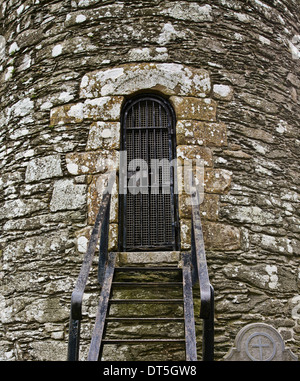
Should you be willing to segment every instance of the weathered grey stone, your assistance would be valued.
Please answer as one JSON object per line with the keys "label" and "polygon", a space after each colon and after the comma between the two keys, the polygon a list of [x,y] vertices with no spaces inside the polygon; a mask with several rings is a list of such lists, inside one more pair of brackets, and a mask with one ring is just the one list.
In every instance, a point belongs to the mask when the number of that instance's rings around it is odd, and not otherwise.
{"label": "weathered grey stone", "polygon": [[147,89],[158,90],[170,95],[174,95],[197,96],[204,97],[209,93],[211,87],[209,73],[202,69],[189,68],[180,64],[168,63],[161,64],[150,63],[132,64],[122,65],[112,69],[101,70],[86,74],[82,79],[81,84],[81,97],[94,98],[110,95],[125,95],[133,93],[138,90]]}
{"label": "weathered grey stone", "polygon": [[224,100],[228,101],[232,99],[233,97],[233,89],[231,86],[219,84],[214,84],[213,87],[213,97],[216,99]]}
{"label": "weathered grey stone", "polygon": [[241,244],[240,230],[236,227],[215,222],[203,221],[203,233],[205,245],[206,250],[226,250],[230,251],[239,249]]}
{"label": "weathered grey stone", "polygon": [[226,215],[230,220],[235,221],[241,223],[247,223],[263,225],[277,225],[282,223],[282,218],[273,215],[268,211],[264,210],[257,206],[245,206],[241,205],[237,207],[233,206],[229,207],[231,208],[225,207],[221,210],[224,216]]}
{"label": "weathered grey stone", "polygon": [[184,160],[189,160],[194,161],[198,159],[199,160],[203,160],[204,165],[209,167],[212,166],[212,153],[210,149],[206,147],[201,147],[194,145],[178,145],[177,148],[177,158],[182,161],[184,166]]}
{"label": "weathered grey stone", "polygon": [[214,169],[206,168],[204,172],[204,191],[210,193],[214,193],[223,194],[228,192],[230,188],[231,182],[231,174],[232,173],[227,170],[223,169]]}
{"label": "weathered grey stone", "polygon": [[0,209],[0,220],[2,219],[19,217],[29,215],[31,214],[47,207],[47,203],[38,199],[25,200],[21,199],[18,199],[14,200],[6,201]]}
{"label": "weathered grey stone", "polygon": [[119,158],[118,151],[114,150],[101,150],[97,151],[93,151],[77,153],[77,152],[67,154],[66,157],[67,168],[70,174],[75,175],[102,173],[109,171],[116,170],[119,164]]}
{"label": "weathered grey stone", "polygon": [[[101,202],[104,190],[106,189],[108,179],[111,174],[112,173],[108,172],[102,174],[93,176],[93,177],[89,185],[87,197],[88,219],[88,224],[93,225],[94,224]],[[118,187],[117,180],[114,184],[112,191],[110,211],[110,222],[118,223],[118,204],[119,200],[118,195]]]}
{"label": "weathered grey stone", "polygon": [[189,2],[175,3],[168,1],[164,3],[164,8],[162,12],[164,14],[166,14],[171,17],[178,20],[186,20],[196,22],[208,22],[213,21],[213,15],[212,8],[209,4],[200,5],[195,2],[187,3]]}
{"label": "weathered grey stone", "polygon": [[85,204],[86,200],[86,185],[78,184],[74,184],[73,180],[67,179],[62,179],[64,180],[59,180],[55,182],[52,196],[50,204],[50,211],[54,212],[60,210],[70,210],[82,208]]}
{"label": "weathered grey stone", "polygon": [[176,125],[177,145],[186,145],[188,144],[193,145],[197,144],[203,146],[211,146],[218,147],[227,146],[227,131],[226,127],[224,123],[211,123],[203,122],[192,120],[179,120]]}
{"label": "weathered grey stone", "polygon": [[[210,159],[206,168],[204,203],[200,205],[210,275],[216,294],[215,359],[222,360],[238,330],[250,321],[271,321],[294,352],[300,355],[299,302],[299,222],[297,218],[299,202],[299,115],[300,85],[299,77],[300,37],[297,29],[300,4],[297,0],[269,1],[218,0],[211,4],[194,1],[162,1],[158,0],[105,2],[98,0],[19,2],[3,1],[0,10],[1,27],[0,48],[0,168],[1,211],[0,264],[1,290],[0,361],[60,360],[66,358],[70,298],[90,233],[89,204],[97,211],[98,195],[90,191],[100,173],[94,172],[96,161],[86,170],[83,162],[90,162],[86,153],[119,150],[121,134],[108,137],[105,124],[119,128],[121,107],[126,99],[139,93],[158,93],[167,100],[174,95],[181,104],[173,104],[176,115],[176,142],[179,147],[188,146],[192,157],[196,145]],[[184,359],[184,351],[156,344],[151,346],[109,346],[104,358],[111,361],[119,355],[124,360],[161,358],[164,352],[168,360]],[[84,360],[87,355],[98,299],[92,291],[84,295],[84,317],[80,357]],[[179,193],[182,250],[190,250],[190,207]],[[57,156],[46,171],[26,172],[37,160]],[[119,221],[114,205],[110,247],[116,247]],[[149,317],[162,310],[169,317],[175,316],[167,305],[142,310]],[[138,315],[142,306],[110,306],[129,315]],[[199,333],[197,347],[201,348],[201,323],[196,310],[196,326]],[[129,325],[117,326],[116,333],[125,334]],[[96,284],[96,270],[92,269],[91,288]],[[166,325],[162,330],[173,334],[177,329]],[[135,334],[141,324],[134,324],[129,331]],[[172,289],[158,295],[174,297]],[[199,309],[199,293],[195,294],[195,305]],[[149,336],[149,325],[142,331]],[[96,153],[90,160],[97,161]]]}
{"label": "weathered grey stone", "polygon": [[105,148],[106,149],[120,149],[120,122],[94,122],[91,126],[86,147],[86,150],[96,150]]}
{"label": "weathered grey stone", "polygon": [[180,252],[172,251],[168,252],[168,251],[161,252],[136,252],[118,253],[118,258],[117,260],[119,265],[123,266],[130,265],[137,265],[135,266],[144,265],[152,265],[157,266],[162,265],[177,265],[181,259]]}
{"label": "weathered grey stone", "polygon": [[107,120],[118,121],[119,119],[120,111],[123,100],[123,97],[118,96],[114,97],[110,97],[106,96],[106,97],[97,98],[93,99],[87,99],[84,103],[80,103],[72,104],[56,107],[51,110],[50,119],[50,125],[62,125],[71,123],[79,123],[85,120]]}
{"label": "weathered grey stone", "polygon": [[292,240],[286,237],[280,237],[264,234],[253,234],[252,241],[253,243],[257,244],[263,249],[271,252],[275,252],[290,256],[293,255],[294,251],[293,243],[292,245]]}
{"label": "weathered grey stone", "polygon": [[185,119],[183,120],[191,119],[189,120],[212,121],[212,122],[216,121],[216,103],[214,100],[207,98],[203,99],[199,98],[185,97],[171,96],[170,100],[174,107],[176,115],[179,120]]}
{"label": "weathered grey stone", "polygon": [[59,177],[63,175],[61,167],[61,161],[59,155],[52,155],[49,156],[32,159],[28,164],[25,175],[25,182],[39,181],[40,180],[55,177]]}

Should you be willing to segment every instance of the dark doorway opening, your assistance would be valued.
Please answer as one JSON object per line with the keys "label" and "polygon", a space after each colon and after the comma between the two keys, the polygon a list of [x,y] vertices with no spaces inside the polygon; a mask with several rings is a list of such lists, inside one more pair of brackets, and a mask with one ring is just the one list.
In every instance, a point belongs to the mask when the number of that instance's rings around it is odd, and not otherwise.
{"label": "dark doorway opening", "polygon": [[174,250],[178,250],[179,244],[178,201],[175,190],[176,184],[176,154],[175,127],[176,123],[174,110],[168,101],[157,95],[150,94],[136,97],[127,101],[122,111],[121,120],[121,148],[123,161],[120,161],[120,174],[122,178],[124,191],[119,196],[119,247],[121,251]]}

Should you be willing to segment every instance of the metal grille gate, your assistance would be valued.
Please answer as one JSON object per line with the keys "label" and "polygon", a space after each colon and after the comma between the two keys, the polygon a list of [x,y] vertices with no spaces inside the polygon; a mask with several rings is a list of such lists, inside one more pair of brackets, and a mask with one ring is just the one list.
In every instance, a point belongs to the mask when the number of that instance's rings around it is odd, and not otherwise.
{"label": "metal grille gate", "polygon": [[[167,102],[162,98],[150,95],[131,100],[125,105],[122,121],[122,149],[127,152],[127,193],[121,202],[122,238],[122,249],[127,251],[134,250],[171,250],[176,249],[176,212],[174,192],[174,169],[170,164],[175,155],[174,132],[175,117],[173,111]],[[134,184],[135,188],[130,185]]]}

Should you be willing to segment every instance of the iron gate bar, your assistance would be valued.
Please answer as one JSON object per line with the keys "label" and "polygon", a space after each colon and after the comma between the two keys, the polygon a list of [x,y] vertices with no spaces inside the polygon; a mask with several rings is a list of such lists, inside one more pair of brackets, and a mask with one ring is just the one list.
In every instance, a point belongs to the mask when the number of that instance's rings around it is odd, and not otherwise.
{"label": "iron gate bar", "polygon": [[159,173],[158,194],[154,194],[150,189],[151,179],[150,165],[152,159],[167,159],[171,161],[175,155],[175,137],[172,133],[175,120],[175,114],[168,102],[159,96],[153,95],[144,95],[128,101],[123,110],[121,119],[122,131],[122,149],[127,152],[127,166],[132,159],[144,159],[148,165],[148,181],[147,190],[144,194],[140,193],[133,195],[128,193],[120,196],[120,220],[123,226],[120,230],[120,250],[127,251],[138,250],[177,249],[179,233],[177,233],[178,208],[173,205],[178,200],[174,198],[174,175],[172,167],[169,175],[171,182],[169,186],[172,195],[165,194],[165,184],[161,184],[162,178]]}

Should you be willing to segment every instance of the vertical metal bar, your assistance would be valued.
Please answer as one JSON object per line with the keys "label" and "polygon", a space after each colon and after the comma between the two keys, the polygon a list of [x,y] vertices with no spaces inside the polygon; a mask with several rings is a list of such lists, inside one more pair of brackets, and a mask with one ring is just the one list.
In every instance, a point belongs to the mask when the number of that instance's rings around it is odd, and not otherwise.
{"label": "vertical metal bar", "polygon": [[105,321],[111,289],[111,286],[114,273],[116,258],[117,253],[110,253],[108,260],[107,268],[105,274],[105,278],[103,287],[101,291],[95,325],[93,331],[91,343],[88,355],[87,361],[98,361],[102,338],[103,336]]}
{"label": "vertical metal bar", "polygon": [[[151,243],[150,226],[150,208],[151,202],[150,198],[151,192],[151,174],[150,176],[151,169],[150,165],[151,165],[150,161],[149,142],[149,130],[147,127],[146,132],[146,157],[148,168],[148,188],[147,197],[145,202],[147,202],[147,220],[148,224],[147,229],[147,244],[149,247]],[[147,108],[147,117],[146,121],[147,121],[146,125],[148,126],[148,105],[146,102]]]}
{"label": "vertical metal bar", "polygon": [[79,359],[79,353],[80,333],[80,320],[75,320],[71,318],[70,317],[69,330],[69,335],[68,348],[67,361],[78,361]]}
{"label": "vertical metal bar", "polygon": [[192,280],[193,286],[196,284],[199,279],[198,272],[197,259],[196,254],[195,239],[194,228],[193,217],[191,220],[191,262]]}
{"label": "vertical metal bar", "polygon": [[128,158],[127,151],[127,135],[128,133],[126,129],[128,122],[128,116],[129,110],[127,110],[124,114],[124,116],[122,121],[123,135],[122,133],[123,138],[122,147],[126,152],[126,163],[123,163],[123,165],[126,165],[125,172],[126,170],[126,182],[125,187],[126,185],[126,190],[123,195],[119,195],[119,197],[123,198],[122,207],[122,224],[123,222],[122,231],[122,249],[126,251],[127,243],[127,229],[126,225],[127,213],[127,207],[128,179],[128,167],[127,156]]}
{"label": "vertical metal bar", "polygon": [[212,286],[210,285],[211,296],[210,313],[208,318],[204,319],[203,320],[203,344],[202,342],[203,348],[202,347],[203,354],[203,361],[213,361],[214,359],[214,290]]}
{"label": "vertical metal bar", "polygon": [[[132,231],[132,236],[133,234],[132,240],[134,246],[135,244],[135,228],[136,230],[135,224],[136,226],[135,219],[135,214],[136,210],[135,206],[136,196],[135,194],[132,194],[132,203],[133,211],[132,216],[133,214],[133,219],[132,224],[133,222]],[[132,130],[132,158],[130,159],[134,159],[135,157],[135,132],[134,128]],[[132,117],[133,122],[132,127],[134,127],[135,127],[135,122],[134,107],[132,106]]]}
{"label": "vertical metal bar", "polygon": [[111,200],[111,196],[110,194],[109,199],[106,211],[103,222],[101,227],[100,240],[99,254],[98,269],[98,281],[101,287],[103,284],[103,282],[105,270],[105,265],[107,260],[108,248],[108,242],[109,226],[110,206]]}
{"label": "vertical metal bar", "polygon": [[[172,166],[170,166],[170,201],[171,209],[172,229],[173,248],[175,251],[176,247],[176,233],[175,229],[178,228],[174,225],[176,225],[175,216],[175,206],[174,201],[175,203],[174,192],[174,171]],[[169,146],[169,160],[171,164],[171,162],[173,158],[173,146],[172,148],[173,143],[172,138],[173,120],[170,114],[168,112],[168,126]]]}
{"label": "vertical metal bar", "polygon": [[[141,170],[140,177],[140,246],[144,246],[142,245],[147,243],[143,240],[144,229],[147,229],[143,216],[143,199],[144,191],[143,176],[144,166],[142,162],[143,159],[144,161],[143,152],[144,148],[143,147],[143,135],[145,131],[140,129],[139,132],[139,139],[140,155],[139,159],[141,159],[140,164],[140,172]],[[148,120],[147,109],[147,101],[146,99],[144,108],[145,116],[145,125],[146,129],[148,127],[148,123],[147,118]],[[140,123],[139,127],[142,127],[141,116],[142,118],[141,111],[141,102],[139,102],[139,113]]]}
{"label": "vertical metal bar", "polygon": [[[155,218],[156,224],[155,223],[156,240],[156,244],[158,241],[158,223],[157,219],[158,215],[157,201],[159,198],[159,187],[158,190],[158,194],[156,194],[157,199],[155,203],[155,214],[156,214]],[[153,135],[154,151],[154,159],[158,159],[157,155],[156,146],[156,130],[154,127],[153,131]],[[152,107],[154,108],[154,100],[152,103]]]}
{"label": "vertical metal bar", "polygon": [[197,361],[196,335],[195,327],[194,314],[193,300],[192,283],[191,274],[190,257],[190,253],[182,253],[183,265],[182,271],[183,277],[183,286],[184,306],[185,330],[186,352],[186,361]]}
{"label": "vertical metal bar", "polygon": [[[162,131],[163,124],[162,119],[161,104],[159,104],[159,124],[161,128],[160,129],[161,150],[161,159],[164,159],[163,140]],[[163,178],[164,170],[162,167],[162,202],[163,216],[165,216],[165,210],[164,195],[163,188],[164,180]],[[166,236],[166,227],[164,222],[163,224],[163,237],[164,237],[163,241],[167,243],[168,241],[167,237]],[[164,162],[163,160],[162,163]]]}

